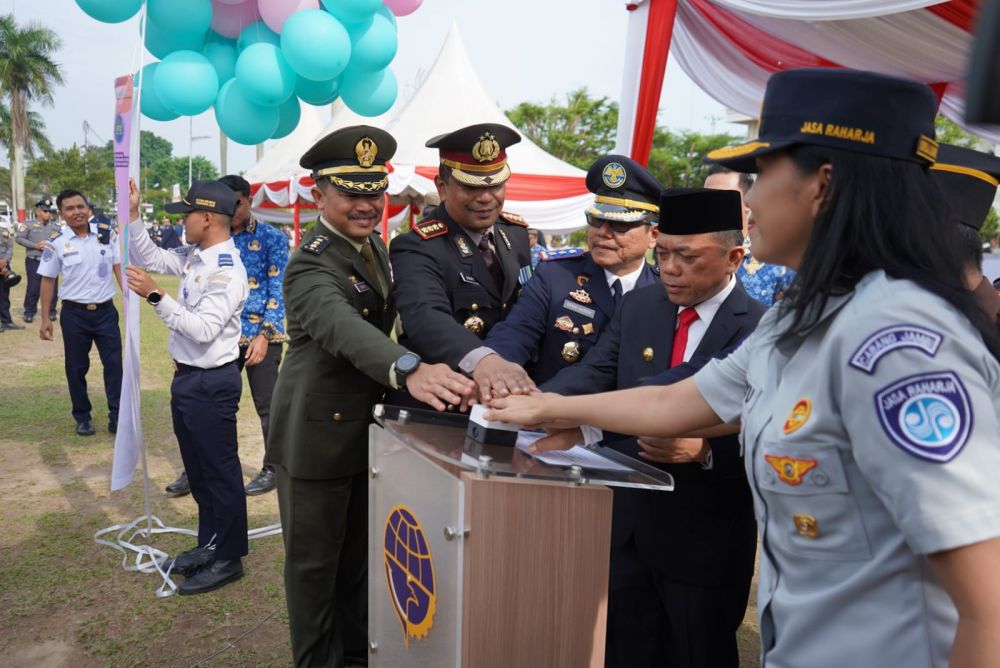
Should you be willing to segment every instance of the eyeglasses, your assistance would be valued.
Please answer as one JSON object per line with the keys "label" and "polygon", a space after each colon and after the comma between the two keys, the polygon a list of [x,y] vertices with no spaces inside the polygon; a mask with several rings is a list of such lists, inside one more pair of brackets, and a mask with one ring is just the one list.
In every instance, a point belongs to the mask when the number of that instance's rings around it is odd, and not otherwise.
{"label": "eyeglasses", "polygon": [[619,235],[623,235],[637,227],[649,224],[648,221],[642,220],[635,222],[628,222],[612,221],[607,219],[594,216],[588,213],[586,216],[586,221],[589,226],[595,229],[599,229],[607,224],[613,233]]}

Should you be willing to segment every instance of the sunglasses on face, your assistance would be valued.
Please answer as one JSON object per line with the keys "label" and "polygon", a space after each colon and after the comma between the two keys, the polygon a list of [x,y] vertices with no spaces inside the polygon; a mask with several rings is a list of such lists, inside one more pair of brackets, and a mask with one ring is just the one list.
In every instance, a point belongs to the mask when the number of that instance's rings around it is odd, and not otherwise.
{"label": "sunglasses on face", "polygon": [[613,233],[617,235],[622,235],[626,234],[637,227],[647,225],[647,221],[628,222],[614,221],[587,214],[586,221],[589,226],[595,229],[599,229],[606,224]]}

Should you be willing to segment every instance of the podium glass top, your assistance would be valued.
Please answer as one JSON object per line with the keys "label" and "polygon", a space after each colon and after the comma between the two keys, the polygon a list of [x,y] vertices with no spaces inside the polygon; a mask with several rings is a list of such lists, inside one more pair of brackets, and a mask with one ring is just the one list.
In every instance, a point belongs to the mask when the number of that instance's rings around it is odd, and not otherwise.
{"label": "podium glass top", "polygon": [[375,407],[375,419],[379,425],[409,446],[437,461],[486,477],[493,476],[543,480],[579,485],[600,485],[666,491],[671,491],[674,486],[673,478],[669,473],[610,448],[577,448],[566,452],[532,454],[523,447],[541,434],[531,432],[520,432],[517,447],[485,444],[467,436],[468,415],[381,405]]}

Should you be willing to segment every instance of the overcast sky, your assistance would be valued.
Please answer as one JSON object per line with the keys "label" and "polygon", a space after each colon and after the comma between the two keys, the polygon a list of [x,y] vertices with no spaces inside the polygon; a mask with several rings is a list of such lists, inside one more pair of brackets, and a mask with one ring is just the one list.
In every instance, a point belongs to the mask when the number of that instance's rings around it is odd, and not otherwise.
{"label": "overcast sky", "polygon": [[[427,0],[416,13],[398,20],[400,49],[392,65],[400,83],[400,98],[413,90],[421,73],[430,68],[452,22],[457,22],[473,65],[488,90],[504,110],[522,101],[543,102],[584,85],[596,94],[618,100],[628,15],[621,0]],[[66,84],[56,90],[54,107],[41,109],[51,141],[58,147],[84,143],[83,122],[87,121],[102,140],[110,139],[113,113],[113,79],[154,58],[139,48],[138,19],[115,25],[99,23],[85,15],[72,0],[0,0],[0,11],[13,11],[19,23],[37,20],[56,32],[64,42],[56,58],[62,67]],[[744,129],[721,122],[726,110],[698,89],[672,60],[668,66],[659,121],[674,129],[728,130],[740,135]],[[219,139],[212,110],[193,120],[193,134],[212,137],[194,142],[194,152],[219,163]],[[141,126],[171,140],[175,155],[188,155],[189,120],[185,117],[164,124],[143,118]],[[229,142],[229,171],[244,171],[255,163],[255,149]]]}

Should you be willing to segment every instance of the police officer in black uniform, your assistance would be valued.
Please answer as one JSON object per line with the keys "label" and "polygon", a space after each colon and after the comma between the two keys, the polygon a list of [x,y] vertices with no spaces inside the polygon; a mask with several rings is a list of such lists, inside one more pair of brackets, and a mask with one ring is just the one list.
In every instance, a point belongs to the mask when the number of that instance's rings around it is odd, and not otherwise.
{"label": "police officer in black uniform", "polygon": [[645,261],[646,254],[655,244],[659,198],[664,187],[639,164],[625,156],[610,155],[599,158],[589,169],[586,180],[588,189],[595,194],[595,201],[587,211],[589,253],[578,249],[548,252],[509,316],[491,330],[482,347],[471,355],[474,364],[473,377],[479,385],[481,398],[487,399],[495,384],[498,392],[504,392],[510,363],[525,367],[536,384],[543,383],[568,366],[579,362],[596,343],[624,296],[633,289],[660,284],[656,268]]}
{"label": "police officer in black uniform", "polygon": [[[16,242],[26,248],[25,273],[27,284],[23,308],[23,321],[29,324],[33,321],[40,297],[41,277],[37,272],[46,243],[60,228],[58,218],[54,216],[55,210],[54,202],[50,196],[45,195],[35,205],[35,219],[27,221],[22,230],[17,233]],[[58,280],[54,283],[50,319],[55,322],[58,296]]]}
{"label": "police officer in black uniform", "polygon": [[[426,362],[443,362],[457,369],[469,353],[482,345],[483,336],[509,313],[531,272],[530,250],[526,223],[522,217],[502,211],[506,184],[511,174],[505,149],[521,140],[513,129],[497,124],[478,124],[432,138],[425,145],[440,150],[440,168],[435,181],[442,203],[412,229],[412,233],[399,236],[391,243],[390,254],[394,277],[393,299],[399,310],[403,330],[399,343],[419,354]],[[406,396],[396,392],[390,402],[405,402]]]}

